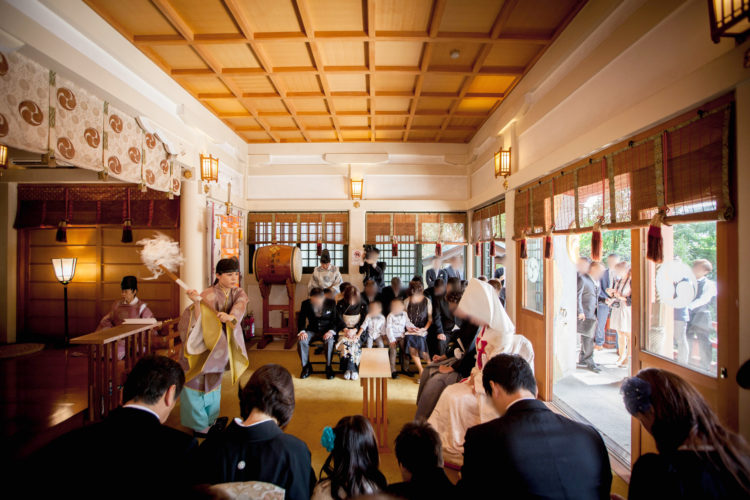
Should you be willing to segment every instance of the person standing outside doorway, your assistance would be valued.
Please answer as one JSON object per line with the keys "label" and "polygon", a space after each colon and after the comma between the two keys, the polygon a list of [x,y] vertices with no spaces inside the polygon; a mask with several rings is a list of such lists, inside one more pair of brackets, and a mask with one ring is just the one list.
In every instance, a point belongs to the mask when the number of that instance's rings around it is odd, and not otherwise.
{"label": "person standing outside doorway", "polygon": [[578,367],[585,368],[597,373],[601,371],[594,361],[594,338],[597,327],[597,308],[599,292],[598,287],[604,273],[604,266],[599,262],[593,262],[588,272],[579,274],[578,279],[578,326],[577,330],[581,337],[580,341],[581,345],[578,362]]}
{"label": "person standing outside doorway", "polygon": [[597,326],[595,338],[595,350],[602,350],[605,339],[605,334],[606,324],[612,309],[612,305],[616,299],[608,293],[608,290],[612,290],[617,276],[616,266],[620,261],[620,257],[615,254],[609,254],[607,258],[607,269],[604,271],[598,284],[599,290],[599,302],[597,308]]}

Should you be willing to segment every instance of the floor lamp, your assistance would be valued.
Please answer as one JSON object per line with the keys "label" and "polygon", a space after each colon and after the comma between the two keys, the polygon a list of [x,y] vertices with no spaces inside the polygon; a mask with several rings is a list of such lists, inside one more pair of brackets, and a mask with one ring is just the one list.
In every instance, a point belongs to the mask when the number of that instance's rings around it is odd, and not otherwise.
{"label": "floor lamp", "polygon": [[63,285],[64,291],[64,342],[67,346],[69,338],[68,313],[68,301],[67,286],[72,280],[74,276],[77,262],[77,258],[59,258],[55,259],[51,259],[55,274],[58,281]]}

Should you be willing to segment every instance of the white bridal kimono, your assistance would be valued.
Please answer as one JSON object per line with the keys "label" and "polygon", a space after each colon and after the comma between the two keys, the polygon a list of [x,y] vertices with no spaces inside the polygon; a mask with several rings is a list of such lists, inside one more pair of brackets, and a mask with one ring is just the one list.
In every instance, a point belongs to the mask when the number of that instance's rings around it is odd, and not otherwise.
{"label": "white bridal kimono", "polygon": [[482,379],[482,369],[489,359],[500,353],[517,354],[524,358],[533,367],[534,353],[530,341],[521,335],[515,335],[515,327],[500,303],[496,290],[490,285],[472,278],[458,306],[474,323],[484,325],[476,338],[477,359],[469,379],[450,385],[444,390],[428,422],[437,430],[441,437],[445,462],[460,467],[463,463],[463,447],[466,430],[471,427],[499,417],[490,400],[485,395]]}

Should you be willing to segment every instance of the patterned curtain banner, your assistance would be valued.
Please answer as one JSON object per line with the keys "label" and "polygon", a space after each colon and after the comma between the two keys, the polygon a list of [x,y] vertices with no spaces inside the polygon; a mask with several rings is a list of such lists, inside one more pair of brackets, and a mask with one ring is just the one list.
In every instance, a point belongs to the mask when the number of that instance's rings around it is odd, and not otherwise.
{"label": "patterned curtain banner", "polygon": [[98,171],[103,169],[102,159],[103,153],[102,145],[104,101],[68,80],[58,75],[51,74],[50,113],[53,117],[50,121],[50,149],[54,151],[57,162],[82,168]]}
{"label": "patterned curtain banner", "polygon": [[171,179],[171,191],[173,195],[179,196],[181,192],[181,179],[180,181],[181,173],[181,168],[180,164],[173,160],[170,161]]}
{"label": "patterned curtain banner", "polygon": [[125,182],[140,183],[142,166],[142,148],[143,134],[135,119],[113,106],[105,102],[104,113],[104,139],[103,143],[104,163],[110,175]]}
{"label": "patterned curtain banner", "polygon": [[38,64],[14,52],[9,54],[0,53],[0,143],[14,148],[37,153],[44,153],[48,152],[49,136],[49,112],[50,90],[49,71]]}
{"label": "patterned curtain banner", "polygon": [[221,254],[221,258],[231,258],[233,257],[239,259],[240,241],[239,235],[240,231],[241,218],[238,216],[226,215],[222,215],[220,219]]}
{"label": "patterned curtain banner", "polygon": [[143,131],[143,162],[142,179],[149,188],[160,191],[172,191],[172,180],[170,164],[166,150],[162,142],[152,133]]}

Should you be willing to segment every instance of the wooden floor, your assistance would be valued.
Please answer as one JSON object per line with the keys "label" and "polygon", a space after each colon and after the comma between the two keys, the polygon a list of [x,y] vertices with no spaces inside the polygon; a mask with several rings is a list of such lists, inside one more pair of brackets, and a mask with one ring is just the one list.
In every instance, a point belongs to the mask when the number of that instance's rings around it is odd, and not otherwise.
{"label": "wooden floor", "polygon": [[74,357],[73,352],[87,352],[82,348],[58,349],[48,347],[40,352],[25,356],[0,360],[0,463],[3,465],[17,461],[52,439],[70,429],[83,425],[83,417],[88,405],[86,389],[87,385],[87,357]]}

